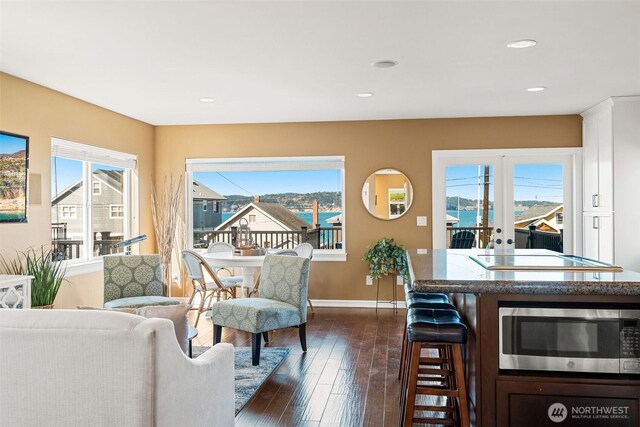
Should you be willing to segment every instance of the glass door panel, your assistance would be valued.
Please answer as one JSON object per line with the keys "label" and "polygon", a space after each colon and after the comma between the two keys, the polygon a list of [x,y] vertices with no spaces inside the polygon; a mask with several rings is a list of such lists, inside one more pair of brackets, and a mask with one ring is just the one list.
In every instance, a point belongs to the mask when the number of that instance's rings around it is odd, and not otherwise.
{"label": "glass door panel", "polygon": [[446,247],[457,249],[484,248],[491,243],[494,220],[494,205],[495,167],[490,164],[473,164],[471,165],[454,165],[446,166],[445,171],[446,217],[445,223],[446,231]]}
{"label": "glass door panel", "polygon": [[534,164],[514,164],[512,170],[514,178],[510,181],[513,190],[512,209],[507,215],[513,214],[513,222],[509,218],[507,224],[513,224],[514,237],[510,239],[515,243],[510,246],[519,249],[531,248],[536,249],[546,249],[563,253],[564,206],[563,164],[536,163]]}

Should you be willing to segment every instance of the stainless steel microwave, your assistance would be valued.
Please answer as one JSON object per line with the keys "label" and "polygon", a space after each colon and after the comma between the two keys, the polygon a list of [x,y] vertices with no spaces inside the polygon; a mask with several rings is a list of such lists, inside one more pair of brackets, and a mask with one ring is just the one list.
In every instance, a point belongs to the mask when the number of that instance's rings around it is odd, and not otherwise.
{"label": "stainless steel microwave", "polygon": [[584,372],[626,374],[640,374],[640,310],[571,308],[499,307],[499,325],[500,369],[542,371]]}

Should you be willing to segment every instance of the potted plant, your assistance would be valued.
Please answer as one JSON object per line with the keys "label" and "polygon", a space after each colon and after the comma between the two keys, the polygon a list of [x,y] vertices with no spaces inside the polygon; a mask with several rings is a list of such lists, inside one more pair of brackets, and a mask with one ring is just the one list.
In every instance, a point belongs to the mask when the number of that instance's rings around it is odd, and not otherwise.
{"label": "potted plant", "polygon": [[31,287],[31,304],[32,308],[53,308],[56,297],[66,272],[66,268],[64,263],[55,261],[52,250],[46,250],[42,246],[39,251],[33,248],[30,248],[24,252],[17,252],[16,257],[12,259],[7,259],[4,257],[0,257],[0,268],[5,274],[22,275],[32,276]]}
{"label": "potted plant", "polygon": [[410,280],[406,255],[404,247],[395,243],[393,238],[385,238],[378,240],[374,245],[369,245],[362,259],[368,262],[370,267],[370,276],[374,279],[379,279],[381,276],[398,273],[408,282]]}

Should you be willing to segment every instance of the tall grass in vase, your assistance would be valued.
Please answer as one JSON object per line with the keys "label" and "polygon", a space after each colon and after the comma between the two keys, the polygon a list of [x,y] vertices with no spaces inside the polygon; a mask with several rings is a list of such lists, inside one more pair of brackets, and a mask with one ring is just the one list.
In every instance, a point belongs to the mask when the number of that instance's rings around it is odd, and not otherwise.
{"label": "tall grass in vase", "polygon": [[179,220],[178,213],[179,206],[182,189],[182,177],[176,180],[172,177],[165,176],[162,189],[157,189],[154,184],[151,191],[152,209],[152,215],[157,246],[163,267],[163,287],[165,296],[171,296],[172,271],[171,266],[172,253],[176,237],[176,227]]}
{"label": "tall grass in vase", "polygon": [[54,261],[53,250],[46,250],[42,247],[38,250],[30,248],[23,252],[17,252],[15,258],[8,259],[4,256],[0,257],[0,269],[4,274],[21,275],[27,275],[33,277],[31,284],[31,304],[32,308],[53,308],[54,302],[63,280],[66,273],[66,265],[62,262]]}

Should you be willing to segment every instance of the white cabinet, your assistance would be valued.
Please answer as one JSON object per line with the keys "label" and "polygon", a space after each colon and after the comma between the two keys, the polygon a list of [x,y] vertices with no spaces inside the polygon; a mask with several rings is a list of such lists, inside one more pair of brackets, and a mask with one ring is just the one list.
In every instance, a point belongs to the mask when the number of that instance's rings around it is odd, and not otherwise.
{"label": "white cabinet", "polygon": [[583,125],[583,210],[588,211],[613,211],[613,171],[612,162],[613,152],[612,141],[613,137],[612,130],[612,103],[610,99],[583,114],[584,118]]}
{"label": "white cabinet", "polygon": [[640,96],[610,98],[583,113],[583,255],[619,265],[626,269],[640,271]]}
{"label": "white cabinet", "polygon": [[613,216],[611,212],[588,212],[583,215],[583,246],[584,244],[583,256],[609,263],[614,263],[613,242]]}

